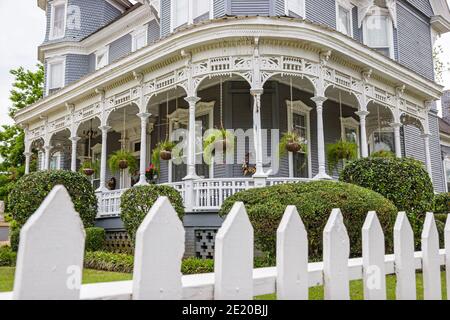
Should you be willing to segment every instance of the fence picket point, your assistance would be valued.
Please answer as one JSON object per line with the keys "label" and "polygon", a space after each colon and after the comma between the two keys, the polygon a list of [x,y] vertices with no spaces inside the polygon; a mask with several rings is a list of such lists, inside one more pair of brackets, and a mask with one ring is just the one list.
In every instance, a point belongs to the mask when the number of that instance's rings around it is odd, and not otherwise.
{"label": "fence picket point", "polygon": [[[450,293],[450,214],[448,214],[447,217],[445,226],[444,231],[445,252],[445,261],[446,277],[446,281],[447,293]],[[450,300],[450,294],[447,294],[447,299]]]}
{"label": "fence picket point", "polygon": [[405,212],[399,212],[394,227],[394,244],[395,266],[395,270],[397,279],[396,284],[396,300],[416,300],[416,281],[415,276],[414,253],[414,234]]}
{"label": "fence picket point", "polygon": [[136,300],[150,299],[154,300],[173,299],[182,299],[181,263],[184,252],[185,238],[185,231],[182,223],[167,197],[159,197],[139,227],[136,234],[136,243],[134,260],[133,283],[133,299]]}
{"label": "fence picket point", "polygon": [[230,211],[218,232],[216,236],[214,271],[215,275],[214,294],[214,299],[219,300],[231,299],[236,300],[253,300],[253,228],[248,217],[243,202],[236,202]]}
{"label": "fence picket point", "polygon": [[15,276],[13,295],[13,299],[20,300],[25,299],[29,300],[40,299],[51,300],[55,299],[62,300],[79,300],[80,293],[83,265],[85,234],[84,227],[79,215],[75,210],[69,194],[63,186],[59,185],[54,187],[36,211],[28,220],[22,228],[20,234],[20,239]]}
{"label": "fence picket point", "polygon": [[323,232],[323,259],[324,267],[323,271],[324,277],[324,296],[326,300],[349,300],[349,284],[348,263],[350,251],[349,237],[343,221],[343,217],[340,209],[333,209]]}
{"label": "fence picket point", "polygon": [[295,206],[288,206],[285,211],[284,215],[277,230],[277,251],[276,258],[277,274],[276,281],[277,299],[282,300],[308,300],[308,244],[307,233],[304,225],[299,215]]}
{"label": "fence picket point", "polygon": [[424,298],[426,300],[442,300],[440,267],[439,246],[439,237],[433,213],[429,212],[426,215],[421,237],[422,243],[422,258]]}
{"label": "fence picket point", "polygon": [[386,288],[385,265],[385,242],[383,230],[375,211],[370,211],[367,216],[362,228],[362,247],[363,269],[363,278],[364,296],[365,300],[386,300]]}

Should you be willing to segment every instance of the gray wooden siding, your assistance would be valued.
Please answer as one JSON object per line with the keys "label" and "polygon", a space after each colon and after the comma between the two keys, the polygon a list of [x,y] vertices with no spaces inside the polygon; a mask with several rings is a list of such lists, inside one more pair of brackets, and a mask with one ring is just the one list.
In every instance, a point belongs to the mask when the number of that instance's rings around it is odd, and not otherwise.
{"label": "gray wooden siding", "polygon": [[430,152],[432,167],[432,178],[434,187],[436,192],[445,192],[446,190],[445,182],[444,177],[444,171],[442,157],[440,142],[439,133],[438,115],[434,112],[429,112],[429,126],[431,135],[430,140]]}
{"label": "gray wooden siding", "polygon": [[66,57],[66,68],[65,85],[69,85],[69,84],[78,80],[83,77],[89,73],[89,56],[85,55],[68,54]]}
{"label": "gray wooden siding", "polygon": [[269,16],[270,14],[271,0],[231,0],[231,15],[254,15]]}
{"label": "gray wooden siding", "polygon": [[422,13],[428,17],[434,16],[433,11],[429,0],[406,0],[406,2],[407,2],[413,6]]}
{"label": "gray wooden siding", "polygon": [[170,33],[171,17],[171,0],[161,0],[160,5],[160,19],[161,37],[165,37],[166,36]]}
{"label": "gray wooden siding", "polygon": [[283,0],[274,0],[273,9],[273,14],[271,15],[284,16],[285,14],[285,1]]}
{"label": "gray wooden siding", "polygon": [[398,3],[397,7],[398,25],[398,58],[399,62],[409,68],[423,76],[429,79],[434,79],[434,75],[432,55],[430,26],[428,22],[423,19],[402,3]]}
{"label": "gray wooden siding", "polygon": [[226,12],[226,3],[224,3],[228,0],[213,0],[213,10],[214,18],[225,16]]}
{"label": "gray wooden siding", "polygon": [[332,28],[336,28],[336,9],[335,0],[306,0],[305,7],[306,5],[306,18],[314,22],[323,24],[328,26]]}
{"label": "gray wooden siding", "polygon": [[109,45],[109,63],[112,63],[116,61],[130,53],[132,48],[132,36],[129,34],[126,35],[116,40]]}
{"label": "gray wooden siding", "polygon": [[148,40],[148,45],[150,45],[154,43],[159,40],[161,29],[160,31],[160,26],[157,20],[153,20],[148,23],[148,37],[147,42]]}

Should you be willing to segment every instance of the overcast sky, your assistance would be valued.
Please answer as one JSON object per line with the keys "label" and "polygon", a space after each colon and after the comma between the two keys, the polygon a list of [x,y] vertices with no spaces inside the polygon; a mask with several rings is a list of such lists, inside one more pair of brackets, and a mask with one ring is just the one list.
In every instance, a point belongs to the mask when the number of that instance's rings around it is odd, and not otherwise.
{"label": "overcast sky", "polygon": [[[36,0],[0,0],[0,41],[0,125],[13,122],[7,115],[10,104],[9,99],[9,94],[13,77],[9,74],[9,70],[22,66],[26,68],[35,70],[35,66],[37,63],[37,48],[43,41],[45,34],[45,12],[37,7]],[[450,34],[447,34],[439,40],[445,51],[443,58],[446,62],[450,62]],[[450,71],[446,71],[445,82],[446,87],[450,89]]]}

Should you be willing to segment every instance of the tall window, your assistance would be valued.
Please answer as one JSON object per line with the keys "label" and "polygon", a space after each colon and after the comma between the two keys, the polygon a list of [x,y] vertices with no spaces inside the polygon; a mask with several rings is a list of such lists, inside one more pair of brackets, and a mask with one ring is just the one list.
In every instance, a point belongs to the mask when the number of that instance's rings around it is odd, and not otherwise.
{"label": "tall window", "polygon": [[174,30],[179,27],[186,24],[190,24],[194,23],[196,19],[210,12],[211,0],[179,0],[175,1],[172,1],[172,22],[171,29]]}
{"label": "tall window", "polygon": [[[344,141],[353,142],[357,144],[358,148],[359,149],[359,122],[352,117],[348,117],[344,118],[341,118],[341,139]],[[359,154],[359,150],[358,151]]]}
{"label": "tall window", "polygon": [[338,0],[340,1],[336,1],[336,12],[337,30],[349,36],[353,36],[352,10],[353,7],[351,3],[345,0]]}
{"label": "tall window", "polygon": [[54,1],[51,6],[51,11],[50,40],[58,39],[64,37],[65,33],[66,11],[66,5],[65,1]]}
{"label": "tall window", "polygon": [[132,33],[132,51],[135,51],[140,49],[146,46],[147,45],[148,31],[148,27],[149,26],[145,25],[140,28],[136,30]]}
{"label": "tall window", "polygon": [[101,49],[96,52],[96,70],[97,70],[106,66],[109,62],[109,48],[108,46],[106,47]]}
{"label": "tall window", "polygon": [[444,161],[445,179],[447,188],[447,192],[450,192],[450,156],[447,156],[444,160]]}
{"label": "tall window", "polygon": [[305,0],[286,0],[285,3],[285,7],[286,15],[289,16],[294,16],[301,17],[305,18]]}
{"label": "tall window", "polygon": [[51,90],[59,89],[63,87],[64,85],[64,76],[65,62],[63,58],[56,58],[58,59],[49,60],[47,66],[47,93]]}
{"label": "tall window", "polygon": [[383,9],[378,9],[372,14],[366,17],[363,27],[363,35],[364,43],[370,47],[391,58],[394,58],[393,31],[393,25],[392,20],[389,15],[388,11]]}

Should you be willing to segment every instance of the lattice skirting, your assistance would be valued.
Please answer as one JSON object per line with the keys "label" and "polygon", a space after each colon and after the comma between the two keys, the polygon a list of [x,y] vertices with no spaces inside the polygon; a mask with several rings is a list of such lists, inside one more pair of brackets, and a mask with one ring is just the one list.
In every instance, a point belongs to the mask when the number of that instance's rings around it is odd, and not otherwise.
{"label": "lattice skirting", "polygon": [[108,251],[122,253],[127,253],[132,254],[133,252],[133,247],[131,242],[126,231],[107,231],[106,234],[106,247]]}

